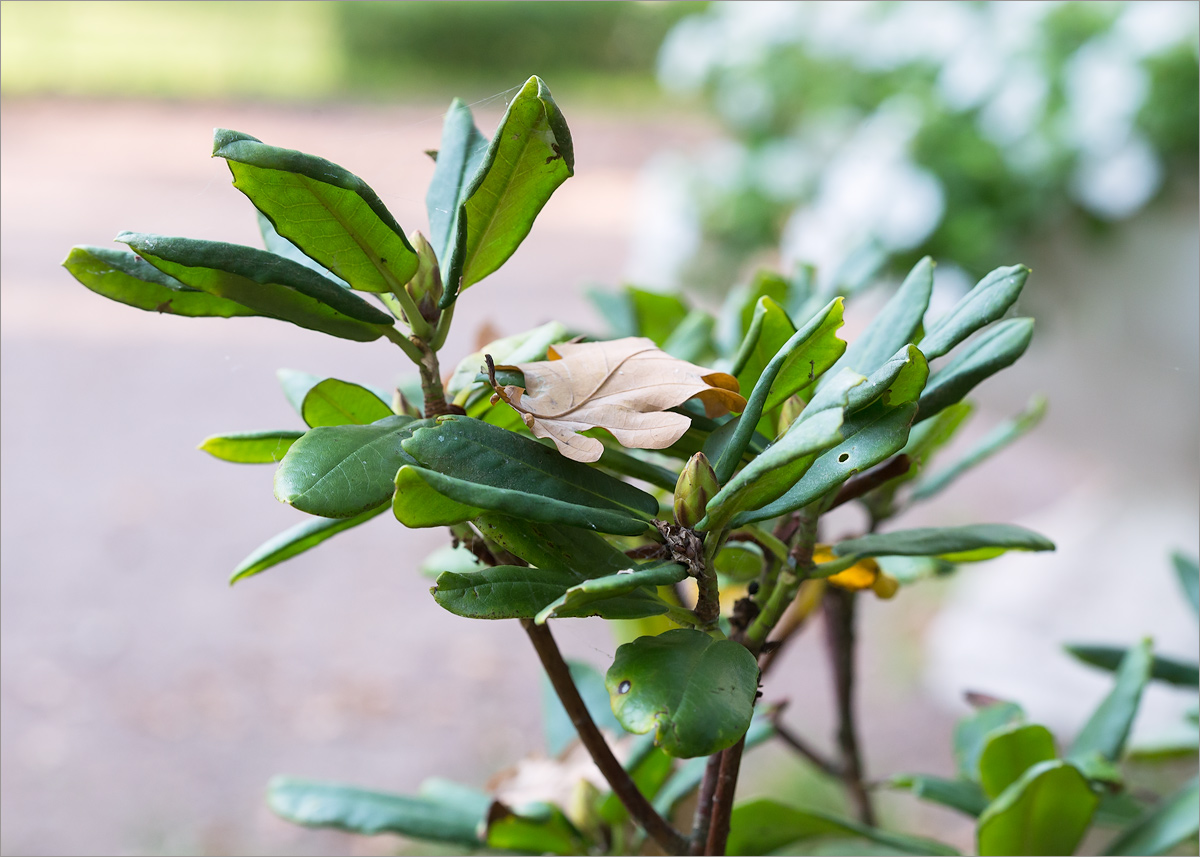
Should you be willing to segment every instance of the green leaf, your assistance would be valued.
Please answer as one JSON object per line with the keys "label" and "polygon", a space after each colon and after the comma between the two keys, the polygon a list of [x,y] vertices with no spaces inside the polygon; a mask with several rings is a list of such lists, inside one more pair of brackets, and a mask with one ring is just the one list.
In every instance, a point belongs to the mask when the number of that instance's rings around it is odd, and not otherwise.
{"label": "green leaf", "polygon": [[1113,762],[1119,761],[1140,703],[1141,695],[1148,680],[1153,659],[1151,639],[1147,638],[1127,652],[1117,669],[1114,688],[1097,707],[1070,747],[1067,758],[1073,760],[1086,760],[1089,755],[1096,753]]}
{"label": "green leaf", "polygon": [[290,448],[275,475],[274,486],[277,499],[311,514],[332,518],[348,518],[386,503],[393,496],[395,476],[400,467],[413,460],[402,450],[401,441],[427,422],[413,420],[409,417],[394,415],[368,425],[345,425],[313,428]]}
{"label": "green leaf", "polygon": [[741,390],[752,390],[769,363],[796,333],[796,329],[784,309],[770,297],[762,296],[755,306],[751,322],[741,346],[733,361],[730,371],[737,379]]}
{"label": "green leaf", "polygon": [[445,115],[441,141],[434,172],[426,194],[426,204],[430,228],[430,242],[440,263],[445,266],[449,258],[454,237],[457,233],[456,218],[467,191],[487,153],[488,141],[475,125],[469,106],[456,97]]}
{"label": "green leaf", "polygon": [[747,582],[756,578],[762,573],[764,557],[762,549],[751,541],[731,541],[721,548],[714,559],[714,567],[722,576],[736,582]]}
{"label": "green leaf", "polygon": [[[1150,678],[1181,687],[1195,687],[1200,684],[1200,666],[1193,662],[1186,662],[1160,655],[1155,655],[1151,663]],[[1067,644],[1064,647],[1067,652],[1083,662],[1111,672],[1117,671],[1121,662],[1128,653],[1128,648],[1098,645]]]}
{"label": "green leaf", "polygon": [[544,607],[535,617],[536,624],[544,624],[549,618],[570,615],[578,615],[580,611],[592,603],[627,594],[645,586],[652,587],[672,585],[681,581],[688,576],[686,568],[679,563],[664,562],[640,567],[631,563],[629,568],[621,570],[612,575],[585,580],[569,588],[559,597]]}
{"label": "green leaf", "polygon": [[677,479],[677,474],[668,469],[640,458],[616,446],[606,443],[597,465],[602,468],[619,475],[641,480],[669,492],[673,492]]}
{"label": "green leaf", "polygon": [[559,807],[543,803],[522,806],[518,812],[496,800],[488,812],[487,825],[487,845],[492,848],[524,854],[549,854],[566,855],[586,853],[586,841]]}
{"label": "green leaf", "polygon": [[928,365],[923,355],[916,346],[908,345],[887,360],[867,377],[866,381],[851,390],[846,411],[851,414],[869,410],[868,419],[876,419],[880,411],[918,400],[928,378]]}
{"label": "green leaf", "polygon": [[282,777],[271,780],[268,792],[268,804],[272,811],[286,820],[306,826],[332,828],[365,835],[392,833],[420,839],[451,843],[474,848],[483,844],[477,833],[483,821],[472,806],[424,798],[370,791],[343,785]]}
{"label": "green leaf", "polygon": [[818,837],[831,837],[860,839],[894,848],[902,854],[925,855],[954,855],[959,853],[950,846],[935,841],[870,827],[819,811],[798,809],[770,799],[761,798],[735,805],[732,813],[726,854],[735,855],[753,855],[768,854],[792,843]]}
{"label": "green leaf", "polygon": [[1041,421],[1046,409],[1046,398],[1037,395],[1020,414],[996,427],[977,443],[955,463],[927,477],[923,476],[915,487],[911,497],[913,501],[926,499],[938,493],[963,474],[997,453],[1031,430]]}
{"label": "green leaf", "polygon": [[456,545],[445,545],[436,549],[422,560],[418,570],[423,576],[434,578],[446,571],[458,573],[466,573],[478,571],[487,567],[473,552],[460,542]]}
{"label": "green leaf", "polygon": [[1022,265],[998,268],[988,274],[954,307],[931,328],[920,344],[923,352],[931,360],[944,355],[977,330],[998,319],[1015,303],[1030,272],[1028,268]]}
{"label": "green leaf", "polygon": [[491,395],[491,388],[482,372],[485,364],[484,354],[491,355],[496,365],[523,363],[544,360],[549,345],[566,340],[570,335],[565,327],[558,322],[552,321],[522,333],[492,341],[479,350],[460,361],[445,388],[448,395],[454,396],[476,385],[482,391],[486,390],[484,400]]}
{"label": "green leaf", "polygon": [[673,333],[689,314],[689,308],[677,294],[653,292],[633,287],[625,287],[638,326],[636,335],[648,337],[660,348],[664,346]]}
{"label": "green leaf", "polygon": [[996,798],[1018,779],[1029,768],[1036,764],[1057,758],[1053,736],[1046,727],[1040,725],[1016,723],[994,730],[987,735],[979,761],[980,783],[989,798]]}
{"label": "green leaf", "polygon": [[693,309],[673,330],[662,345],[662,349],[671,355],[685,361],[704,366],[710,365],[711,358],[715,356],[715,345],[713,339],[715,321],[709,313],[701,309]]}
{"label": "green leaf", "polygon": [[729,640],[718,640],[702,632],[690,629],[674,629],[654,637],[643,637],[619,647],[605,680],[614,713],[626,730],[640,734],[655,731],[656,743],[674,757],[706,756],[735,744],[745,733],[751,722],[759,672],[756,660],[744,646]]}
{"label": "green leaf", "polygon": [[258,313],[284,320],[305,328],[356,341],[374,341],[393,325],[393,318],[305,266],[261,250],[232,244],[123,232],[116,240],[127,244],[149,263],[188,286],[251,308]]}
{"label": "green leaf", "polygon": [[73,247],[62,264],[78,281],[94,292],[115,301],[144,310],[193,317],[216,317],[259,316],[263,314],[237,302],[193,288],[164,273],[135,254],[126,250],[88,246]]}
{"label": "green leaf", "polygon": [[[797,510],[820,498],[856,474],[866,470],[885,460],[903,448],[907,441],[911,423],[917,411],[917,403],[911,402],[883,412],[883,416],[863,427],[840,444],[821,454],[799,480],[778,499],[757,509],[739,514],[732,520],[735,526],[776,517]],[[848,432],[844,424],[840,431],[844,435]]]}
{"label": "green leaf", "polygon": [[567,569],[587,578],[604,576],[631,566],[629,557],[595,532],[577,527],[523,520],[496,513],[487,513],[476,518],[474,522],[482,535],[535,567]]}
{"label": "green leaf", "polygon": [[[490,619],[532,618],[552,602],[562,597],[567,590],[584,582],[582,576],[564,569],[536,568],[521,566],[498,566],[475,572],[463,573],[445,572],[439,575],[431,591],[436,602],[451,613],[468,618]],[[667,612],[667,604],[649,592],[641,590],[603,600],[584,604],[576,610],[563,610],[560,615],[573,617],[598,616],[609,619],[631,619],[657,615]]]}
{"label": "green leaf", "polygon": [[1174,552],[1171,558],[1179,582],[1194,612],[1200,614],[1200,565],[1195,558],[1191,558],[1180,552]]}
{"label": "green leaf", "polygon": [[988,804],[988,798],[978,783],[964,779],[953,780],[922,774],[901,774],[893,777],[886,782],[887,787],[910,790],[917,798],[952,808],[975,818],[984,811]]}
{"label": "green leaf", "polygon": [[977,830],[979,854],[983,857],[991,855],[1072,855],[1090,825],[1098,800],[1082,773],[1068,761],[1052,760],[1034,765],[992,802],[980,817]]}
{"label": "green leaf", "polygon": [[574,173],[574,152],[567,123],[543,81],[534,75],[511,102],[466,193],[466,199],[459,208],[454,246],[446,266],[445,292],[440,305],[444,310],[456,300],[458,293],[494,272],[511,256],[529,232],[535,218],[555,190]]}
{"label": "green leaf", "polygon": [[283,368],[276,371],[277,377],[286,398],[298,415],[302,416],[303,401],[309,390],[322,380],[319,376],[297,370]]}
{"label": "green leaf", "polygon": [[221,460],[236,463],[272,463],[280,461],[294,442],[304,435],[304,431],[281,430],[237,433],[211,436],[202,441],[198,448]]}
{"label": "green leaf", "polygon": [[951,562],[962,562],[990,558],[1008,550],[1051,551],[1055,549],[1054,544],[1039,534],[1018,526],[1005,524],[976,524],[956,527],[910,529],[883,534],[872,534],[838,543],[833,550],[834,555],[841,557],[855,556],[864,557],[893,555],[906,556],[938,556]]}
{"label": "green leaf", "polygon": [[257,211],[257,220],[264,247],[267,251],[291,260],[305,266],[345,288],[350,288],[349,284],[307,255],[294,244],[279,234],[272,223],[261,211]]}
{"label": "green leaf", "polygon": [[300,411],[303,418],[310,427],[353,425],[367,425],[394,415],[391,407],[374,392],[360,385],[333,378],[329,378],[321,381],[309,389],[303,398]]}
{"label": "green leaf", "polygon": [[921,422],[960,400],[980,382],[1016,361],[1028,347],[1033,331],[1033,318],[1016,318],[1003,321],[991,326],[965,348],[944,368],[931,377],[920,399],[920,408],[917,419]]}
{"label": "green leaf", "polygon": [[872,320],[865,329],[847,348],[838,365],[869,376],[876,372],[895,354],[907,345],[916,341],[932,290],[934,262],[927,255],[917,263],[907,276],[896,293]]}
{"label": "green leaf", "polygon": [[960,721],[956,726],[954,737],[954,750],[960,780],[978,781],[980,777],[979,760],[985,746],[987,738],[991,733],[1023,720],[1024,713],[1020,706],[1009,702],[999,702],[982,707]]}
{"label": "green leaf", "polygon": [[[590,715],[597,726],[619,735],[622,729],[611,710],[603,675],[596,669],[585,662],[574,660],[566,660],[567,665],[572,679]],[[541,675],[543,729],[547,756],[558,757],[577,736],[576,729],[544,671]]]}
{"label": "green leaf", "polygon": [[1167,853],[1189,838],[1195,837],[1200,829],[1200,780],[1193,778],[1179,790],[1167,798],[1157,807],[1121,833],[1102,853],[1108,855],[1155,855]]}
{"label": "green leaf", "polygon": [[341,532],[358,526],[383,512],[387,506],[380,506],[351,518],[318,518],[304,521],[277,535],[260,546],[242,561],[235,569],[230,579],[230,584],[259,573],[310,549]]}
{"label": "green leaf", "polygon": [[387,292],[403,286],[417,272],[418,258],[403,232],[374,191],[357,176],[323,158],[265,144],[250,135],[219,128],[214,133],[213,156],[226,159],[235,184],[272,223],[279,234],[355,289],[373,292]]}

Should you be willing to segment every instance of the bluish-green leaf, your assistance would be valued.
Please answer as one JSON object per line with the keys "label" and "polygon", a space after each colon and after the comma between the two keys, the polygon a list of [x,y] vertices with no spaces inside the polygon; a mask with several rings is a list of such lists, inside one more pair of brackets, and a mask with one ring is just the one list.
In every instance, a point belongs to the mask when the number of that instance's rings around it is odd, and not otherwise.
{"label": "bluish-green leaf", "polygon": [[1143,690],[1149,678],[1153,657],[1151,640],[1147,638],[1127,652],[1117,670],[1113,689],[1098,706],[1073,742],[1067,755],[1067,759],[1082,760],[1095,753],[1112,762],[1119,761],[1139,706]]}
{"label": "bluish-green leaf", "polygon": [[963,780],[978,781],[980,777],[979,758],[986,744],[987,737],[994,731],[1001,729],[1024,719],[1024,713],[1019,705],[1008,702],[999,702],[982,707],[960,721],[956,726],[954,736],[954,749],[959,778]]}
{"label": "bluish-green leaf", "polygon": [[1050,551],[1055,549],[1054,544],[1041,535],[1016,525],[1000,524],[976,524],[954,527],[911,529],[882,534],[872,534],[838,543],[833,551],[836,556],[844,557],[853,556],[864,557],[894,555],[907,556],[937,556],[952,562],[972,561],[992,557],[1009,550]]}
{"label": "bluish-green leaf", "polygon": [[124,232],[115,239],[127,244],[150,264],[188,286],[251,308],[258,313],[284,320],[305,328],[356,341],[373,341],[394,325],[394,319],[357,296],[304,266],[262,250],[231,244]]}
{"label": "bluish-green leaf", "polygon": [[259,316],[265,314],[237,302],[188,286],[150,264],[132,252],[111,248],[78,245],[72,249],[63,265],[78,281],[94,292],[115,301],[144,310],[193,317],[214,317]]}
{"label": "bluish-green leaf", "polygon": [[910,790],[917,798],[942,805],[956,810],[976,818],[988,805],[988,797],[977,782],[962,779],[952,780],[924,774],[902,774],[890,778],[886,784],[889,788]]}
{"label": "bluish-green leaf", "polygon": [[882,367],[896,353],[915,340],[927,308],[932,290],[934,262],[927,255],[917,263],[907,276],[896,293],[871,321],[866,328],[847,348],[845,353],[838,363],[838,367],[847,367],[858,373],[870,376]]}
{"label": "bluish-green leaf", "polygon": [[758,677],[757,661],[744,646],[729,640],[719,640],[693,629],[675,629],[654,637],[643,637],[619,647],[605,678],[615,716],[627,730],[641,734],[654,730],[657,744],[675,757],[706,756],[735,744],[744,735],[751,722]]}
{"label": "bluish-green leaf", "polygon": [[638,567],[634,564],[611,575],[588,579],[572,586],[559,597],[544,607],[535,617],[537,624],[544,624],[549,618],[570,615],[577,615],[588,605],[632,592],[642,587],[670,586],[687,578],[687,569],[682,565],[671,561]]}
{"label": "bluish-green leaf", "polygon": [[350,518],[318,518],[304,521],[275,536],[257,548],[236,567],[230,579],[231,585],[246,577],[252,576],[308,550],[339,533],[355,527],[380,514],[386,509],[385,504]]}
{"label": "bluish-green leaf", "polygon": [[245,432],[211,436],[202,441],[198,448],[221,460],[236,463],[272,463],[280,461],[294,442],[304,435],[303,431],[282,430],[274,431]]}
{"label": "bluish-green leaf", "polygon": [[307,255],[356,289],[384,293],[403,286],[417,271],[418,257],[398,224],[372,189],[356,176],[326,159],[296,151],[269,146],[249,135],[220,128],[214,134],[213,156],[226,159],[234,179],[233,183],[274,226],[276,231]]}
{"label": "bluish-green leaf", "polygon": [[276,371],[277,377],[286,398],[298,415],[302,416],[303,401],[309,390],[322,380],[319,376],[293,369],[282,368]]}
{"label": "bluish-green leaf", "polygon": [[347,425],[313,428],[289,449],[275,475],[275,494],[278,499],[311,514],[332,518],[348,518],[385,503],[393,496],[395,475],[401,466],[413,461],[401,448],[401,441],[427,422],[394,415],[368,425]]}
{"label": "bluish-green leaf", "polygon": [[281,777],[271,780],[268,792],[268,805],[278,815],[291,822],[311,827],[331,828],[366,835],[390,833],[421,839],[448,843],[475,848],[483,844],[478,834],[483,821],[475,807],[426,798],[377,792],[338,784]]}
{"label": "bluish-green leaf", "polygon": [[[1200,684],[1200,666],[1193,662],[1187,662],[1156,654],[1152,660],[1149,678],[1182,687],[1195,687]],[[1096,645],[1066,644],[1065,650],[1083,662],[1111,672],[1116,672],[1129,650],[1123,647]]]}
{"label": "bluish-green leaf", "polygon": [[495,271],[511,256],[529,232],[535,218],[555,190],[573,174],[574,156],[571,136],[565,120],[544,82],[534,75],[511,102],[466,193],[466,197],[459,210],[453,250],[449,252],[442,308],[450,306],[462,291]]}
{"label": "bluish-green leaf", "polygon": [[693,309],[673,330],[662,345],[662,349],[669,354],[682,360],[707,367],[715,355],[715,345],[713,339],[715,321],[709,313],[702,309]]}
{"label": "bluish-green leaf", "polygon": [[301,405],[301,416],[310,427],[350,425],[367,425],[394,415],[392,408],[374,392],[360,385],[328,377],[307,390]]}
{"label": "bluish-green leaf", "polygon": [[1002,321],[990,327],[958,354],[950,363],[930,378],[920,399],[920,408],[917,419],[923,421],[960,400],[980,382],[1015,362],[1028,347],[1033,331],[1033,318],[1017,318]]}
{"label": "bluish-green leaf", "polygon": [[[581,575],[562,569],[515,566],[497,566],[475,572],[461,573],[445,572],[439,575],[431,592],[438,604],[448,611],[467,618],[489,619],[533,618],[549,604],[561,598],[567,590],[586,581]],[[576,610],[563,609],[560,615],[573,617],[598,616],[610,619],[632,619],[660,615],[668,610],[666,603],[647,590],[639,590],[603,600],[583,604]]]}
{"label": "bluish-green leaf", "polygon": [[993,731],[987,735],[979,761],[980,783],[989,798],[996,798],[1018,779],[1033,765],[1057,758],[1053,736],[1046,727],[1040,725],[1016,723]]}
{"label": "bluish-green leaf", "polygon": [[426,194],[426,204],[430,229],[430,242],[441,265],[445,266],[448,261],[454,237],[457,233],[456,218],[467,191],[487,153],[488,141],[475,125],[469,106],[456,97],[445,115],[441,141],[434,172]]}
{"label": "bluish-green leaf", "polygon": [[1188,557],[1181,552],[1174,552],[1171,558],[1178,580],[1193,611],[1200,614],[1200,565],[1195,558]]}
{"label": "bluish-green leaf", "polygon": [[1108,855],[1153,855],[1164,854],[1189,838],[1194,838],[1200,830],[1200,780],[1193,778],[1149,813],[1122,832],[1102,853]]}
{"label": "bluish-green leaf", "polygon": [[1028,268],[1022,265],[994,269],[987,275],[943,317],[930,328],[920,344],[928,359],[932,360],[945,354],[977,330],[998,319],[1015,303],[1030,272]]}
{"label": "bluish-green leaf", "polygon": [[1052,760],[1034,765],[992,802],[980,817],[977,830],[978,851],[981,857],[993,855],[1072,855],[1088,829],[1099,800],[1080,771],[1068,761]]}
{"label": "bluish-green leaf", "polygon": [[733,810],[726,853],[733,855],[758,855],[771,853],[790,844],[819,837],[848,838],[882,844],[903,854],[922,855],[957,855],[957,851],[944,843],[870,827],[820,811],[795,808],[770,799],[761,798],[736,805]]}

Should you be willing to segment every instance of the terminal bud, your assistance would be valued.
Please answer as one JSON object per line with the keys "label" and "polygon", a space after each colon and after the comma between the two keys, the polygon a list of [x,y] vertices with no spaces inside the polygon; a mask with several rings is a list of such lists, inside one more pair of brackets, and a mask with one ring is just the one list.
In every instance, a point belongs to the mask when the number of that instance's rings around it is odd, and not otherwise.
{"label": "terminal bud", "polygon": [[674,495],[674,511],[677,524],[691,529],[704,518],[708,502],[718,493],[719,487],[713,468],[703,453],[696,453],[688,462],[678,479]]}
{"label": "terminal bud", "polygon": [[432,324],[436,324],[439,316],[438,303],[442,296],[443,290],[440,271],[435,252],[421,232],[417,231],[410,236],[410,242],[417,253],[419,264],[417,272],[405,287],[424,319]]}

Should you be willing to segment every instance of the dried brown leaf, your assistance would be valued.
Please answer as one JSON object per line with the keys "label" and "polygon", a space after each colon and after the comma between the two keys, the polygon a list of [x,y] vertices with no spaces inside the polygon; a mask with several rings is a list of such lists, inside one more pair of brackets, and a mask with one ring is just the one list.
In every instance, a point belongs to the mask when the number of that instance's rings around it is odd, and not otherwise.
{"label": "dried brown leaf", "polygon": [[523,372],[526,386],[496,387],[497,395],[519,412],[535,437],[552,439],[563,456],[588,463],[599,459],[604,447],[598,439],[584,437],[578,433],[597,427],[608,430],[624,447],[658,449],[670,446],[688,430],[691,420],[686,416],[666,411],[694,397],[701,399],[710,417],[744,409],[746,401],[738,392],[738,382],[733,376],[695,365],[665,354],[648,338],[634,337],[604,342],[555,344],[548,351],[548,361],[520,364],[516,368]]}

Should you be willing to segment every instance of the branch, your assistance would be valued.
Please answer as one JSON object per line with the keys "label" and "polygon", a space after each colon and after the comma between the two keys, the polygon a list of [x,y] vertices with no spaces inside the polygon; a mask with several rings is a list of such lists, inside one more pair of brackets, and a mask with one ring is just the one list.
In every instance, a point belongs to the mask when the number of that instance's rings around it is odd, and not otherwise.
{"label": "branch", "polygon": [[709,756],[698,796],[697,806],[695,811],[689,855],[701,855],[705,853],[713,812],[715,793],[721,765],[722,752],[718,752]]}
{"label": "branch", "polygon": [[900,453],[876,468],[847,480],[836,495],[828,509],[835,508],[845,503],[858,498],[891,480],[906,473],[912,464],[910,457]]}
{"label": "branch", "polygon": [[713,805],[713,814],[705,851],[709,855],[724,855],[730,828],[730,822],[737,779],[745,743],[745,735],[737,743],[720,754],[721,761]]}
{"label": "branch", "polygon": [[521,623],[526,631],[559,698],[575,727],[584,746],[611,787],[631,816],[666,853],[680,855],[688,853],[690,842],[661,817],[639,790],[629,774],[615,757],[590,715],[571,677],[567,667],[547,625],[537,625],[532,619],[521,619]]}
{"label": "branch", "polygon": [[854,715],[853,698],[855,679],[855,593],[832,587],[827,588],[824,601],[828,650],[833,670],[838,720],[837,738],[841,759],[840,774],[855,805],[860,822],[870,826],[875,826],[875,814],[863,777],[862,763]]}
{"label": "branch", "polygon": [[779,708],[771,717],[775,732],[777,736],[820,770],[832,777],[842,779],[842,772],[836,764],[819,753],[782,723],[780,715],[783,709]]}

